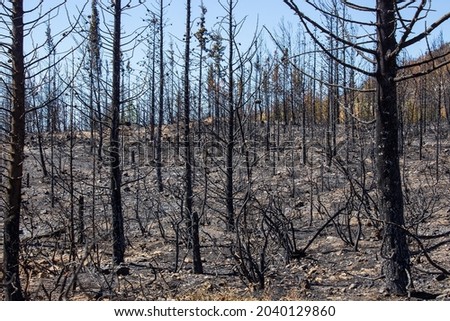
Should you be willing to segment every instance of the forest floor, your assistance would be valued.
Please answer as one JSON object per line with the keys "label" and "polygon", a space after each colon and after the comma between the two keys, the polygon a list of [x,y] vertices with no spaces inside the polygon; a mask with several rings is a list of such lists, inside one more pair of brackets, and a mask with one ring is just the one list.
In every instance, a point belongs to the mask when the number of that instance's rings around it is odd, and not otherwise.
{"label": "forest floor", "polygon": [[[255,152],[251,178],[243,165],[246,154],[237,152],[235,177],[236,217],[237,229],[229,232],[225,227],[224,176],[220,163],[223,155],[206,152],[211,165],[198,165],[194,170],[194,207],[201,217],[200,235],[204,274],[194,274],[181,210],[183,197],[183,164],[172,147],[164,151],[163,181],[164,191],[158,192],[154,164],[142,144],[146,141],[144,133],[137,129],[130,129],[124,134],[123,185],[123,203],[127,244],[125,264],[118,266],[111,265],[111,251],[109,193],[109,169],[105,161],[94,158],[88,133],[77,133],[72,150],[72,168],[70,164],[70,135],[57,135],[53,149],[48,146],[49,136],[44,137],[45,156],[49,175],[43,178],[36,135],[27,140],[24,185],[24,212],[22,218],[22,282],[29,300],[360,300],[394,300],[417,299],[390,295],[384,288],[380,249],[382,240],[376,208],[376,193],[374,181],[373,144],[370,134],[358,140],[349,153],[345,143],[330,165],[319,145],[311,144],[308,150],[308,164],[301,165],[301,151],[295,139],[289,147],[274,149],[262,156]],[[408,230],[419,237],[408,239],[412,256],[411,290],[424,292],[439,300],[450,300],[450,213],[450,140],[444,136],[440,141],[438,160],[434,135],[429,134],[419,159],[419,145],[416,139],[406,140],[401,161],[405,193],[405,212]],[[71,229],[73,225],[75,238],[81,236],[78,226],[81,212],[84,220],[83,243],[72,242]],[[304,256],[289,256],[289,252],[301,250],[306,248]],[[206,153],[203,146],[195,154],[200,161]],[[260,283],[262,274],[264,278],[264,289]]]}

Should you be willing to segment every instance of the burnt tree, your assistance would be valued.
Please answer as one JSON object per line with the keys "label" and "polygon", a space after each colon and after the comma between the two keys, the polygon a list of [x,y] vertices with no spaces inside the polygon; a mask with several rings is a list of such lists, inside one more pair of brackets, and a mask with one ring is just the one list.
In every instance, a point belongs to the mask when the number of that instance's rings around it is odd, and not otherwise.
{"label": "burnt tree", "polygon": [[398,117],[396,80],[397,70],[397,42],[395,38],[396,26],[396,14],[394,1],[378,1],[377,2],[377,28],[376,79],[377,87],[376,140],[377,186],[380,192],[380,199],[379,206],[381,218],[384,222],[384,230],[382,250],[383,260],[383,272],[386,278],[386,287],[396,294],[406,294],[407,288],[409,282],[410,258],[404,227],[404,215],[402,186],[399,161],[398,131],[399,125]]}
{"label": "burnt tree", "polygon": [[120,0],[116,0],[114,7],[113,53],[112,64],[112,90],[110,134],[110,146],[109,150],[110,164],[110,179],[111,197],[112,219],[113,255],[113,262],[117,264],[124,262],[125,243],[121,188],[122,174],[120,163],[120,141],[119,132],[121,96],[121,79],[120,75],[121,71],[121,19],[122,9]]}
{"label": "burnt tree", "polygon": [[6,300],[24,300],[24,295],[21,286],[19,268],[20,238],[20,217],[22,197],[22,184],[24,153],[25,125],[25,75],[24,52],[24,15],[23,0],[13,0],[11,6],[11,31],[12,35],[10,51],[11,69],[12,76],[11,93],[12,108],[11,113],[11,127],[9,137],[9,155],[7,171],[6,201],[4,215],[4,255],[3,266],[5,274],[4,281],[5,281],[4,292]]}
{"label": "burnt tree", "polygon": [[228,54],[228,85],[227,110],[228,114],[226,150],[226,202],[227,216],[226,221],[228,230],[233,231],[235,227],[234,198],[234,168],[233,164],[235,141],[235,105],[234,93],[235,89],[234,68],[234,39],[235,31],[234,10],[236,5],[233,0],[229,0],[227,9],[229,43]]}
{"label": "burnt tree", "polygon": [[[367,6],[361,1],[341,1],[349,13],[364,17],[369,13],[376,16],[376,25],[370,21],[356,20],[328,11],[323,1],[306,1],[282,0],[285,4],[295,12],[306,32],[326,55],[342,66],[375,79],[377,96],[376,105],[376,148],[377,188],[379,192],[379,205],[380,217],[383,223],[383,233],[382,254],[383,258],[382,271],[385,277],[387,290],[396,295],[406,295],[412,282],[410,271],[410,255],[407,242],[404,216],[402,182],[399,161],[399,116],[397,98],[397,82],[419,76],[445,65],[447,62],[435,63],[433,67],[420,74],[414,72],[410,65],[398,65],[399,55],[403,50],[425,39],[444,22],[450,18],[450,13],[443,16],[421,32],[417,32],[419,22],[426,19],[431,8],[427,0],[409,1],[377,0],[373,6]],[[356,26],[363,26],[369,32],[356,38],[349,38],[321,25],[317,21],[306,15],[297,2],[319,11],[324,17],[331,17]],[[375,71],[363,69],[360,64],[350,63],[336,54],[316,35],[315,30],[326,35],[347,50],[355,50],[369,62],[370,67],[375,62]],[[403,69],[401,77],[398,72]]]}
{"label": "burnt tree", "polygon": [[187,219],[187,224],[190,241],[189,245],[192,249],[193,267],[193,272],[197,274],[202,274],[203,270],[201,258],[199,232],[199,217],[197,212],[193,211],[193,199],[194,195],[193,190],[193,179],[192,166],[193,162],[192,147],[190,127],[191,102],[190,98],[190,61],[191,49],[190,45],[191,41],[191,0],[186,0],[186,28],[185,37],[184,66],[184,124],[185,174],[185,203],[184,214]]}

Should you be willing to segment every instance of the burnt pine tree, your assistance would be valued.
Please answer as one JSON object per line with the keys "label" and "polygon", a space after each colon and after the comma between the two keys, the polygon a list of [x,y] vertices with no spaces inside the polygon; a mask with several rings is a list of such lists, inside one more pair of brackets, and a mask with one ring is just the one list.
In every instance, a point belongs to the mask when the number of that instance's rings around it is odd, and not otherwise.
{"label": "burnt pine tree", "polygon": [[383,271],[385,275],[387,288],[397,294],[403,295],[407,293],[407,287],[409,282],[410,256],[404,228],[404,215],[402,186],[399,162],[398,133],[398,118],[396,78],[397,70],[397,42],[395,38],[396,28],[396,16],[395,5],[393,1],[377,0],[377,39],[376,66],[377,98],[376,126],[377,166],[377,186],[380,192],[380,211],[381,217],[384,222],[384,242],[382,246],[383,264]]}
{"label": "burnt pine tree", "polygon": [[191,34],[191,0],[186,0],[186,29],[185,33],[184,72],[184,133],[185,165],[185,214],[188,224],[187,224],[190,241],[190,245],[192,249],[193,267],[193,272],[197,274],[202,274],[203,270],[201,258],[199,232],[199,217],[197,212],[193,211],[193,199],[192,164],[193,160],[190,127],[191,102],[190,97],[190,57],[191,51],[190,44],[192,35]]}
{"label": "burnt pine tree", "polygon": [[200,6],[201,12],[199,26],[199,28],[195,35],[199,43],[199,47],[200,51],[199,56],[199,68],[198,91],[197,114],[197,126],[198,138],[201,138],[202,101],[203,91],[203,67],[204,55],[206,51],[206,46],[208,39],[208,34],[207,30],[205,26],[206,22],[206,17],[205,17],[207,10],[202,0]]}
{"label": "burnt pine tree", "polygon": [[[420,75],[412,71],[408,74],[408,65],[398,65],[399,55],[404,49],[423,40],[444,22],[450,18],[450,13],[443,16],[425,28],[422,32],[418,32],[419,22],[427,18],[430,9],[426,0],[408,1],[376,0],[375,5],[368,6],[354,2],[343,1],[342,4],[347,7],[349,14],[353,12],[355,16],[364,17],[360,13],[370,13],[376,15],[376,22],[375,26],[371,21],[354,20],[340,16],[335,12],[327,12],[326,8],[321,1],[282,0],[285,4],[295,12],[308,34],[325,54],[343,66],[366,75],[375,79],[376,87],[376,147],[377,187],[379,191],[379,209],[381,218],[384,224],[383,233],[382,254],[383,258],[382,271],[385,277],[386,287],[391,293],[399,295],[406,295],[412,280],[410,272],[410,255],[406,238],[401,175],[399,163],[399,148],[398,139],[399,119],[397,101],[397,82]],[[356,40],[349,39],[333,30],[328,29],[309,17],[301,10],[305,5],[316,10],[329,17],[333,15],[343,22],[349,22],[367,29],[374,28],[375,37],[369,34]],[[358,65],[349,63],[335,54],[315,34],[314,29],[334,39],[340,46],[349,50],[355,50],[359,53],[372,58],[368,61],[375,61],[375,71],[364,70]],[[425,71],[427,73],[448,63],[449,62],[434,63],[432,68]],[[403,68],[402,76],[397,72]]]}
{"label": "burnt pine tree", "polygon": [[91,5],[91,13],[89,33],[89,53],[90,75],[90,107],[92,111],[92,115],[96,114],[91,121],[97,120],[98,124],[98,138],[97,155],[99,160],[102,160],[103,140],[103,124],[101,102],[101,73],[102,75],[101,67],[101,39],[99,23],[100,23],[97,0],[92,0]]}
{"label": "burnt pine tree", "polygon": [[[149,57],[151,57],[151,61],[150,63],[151,67],[150,90],[150,140],[154,145],[155,141],[155,123],[156,115],[155,117],[156,111],[156,52],[157,46],[156,42],[158,30],[158,19],[155,13],[153,13],[149,21],[151,26],[150,29],[152,33],[152,40],[150,41],[151,45],[151,53],[149,53]],[[152,157],[156,156],[155,155],[153,150]]]}
{"label": "burnt pine tree", "polygon": [[22,184],[24,153],[25,125],[25,76],[24,53],[24,15],[23,0],[12,0],[10,15],[11,19],[11,40],[10,53],[12,80],[10,93],[11,93],[12,108],[11,113],[11,125],[9,137],[9,155],[7,171],[6,201],[4,215],[4,253],[3,264],[5,276],[4,277],[4,292],[6,300],[23,300],[24,298],[19,275],[20,221],[20,217],[22,197]]}
{"label": "burnt pine tree", "polygon": [[235,142],[235,120],[234,93],[235,89],[234,72],[234,66],[233,62],[234,58],[234,41],[233,37],[235,33],[234,9],[236,5],[233,0],[228,0],[228,8],[224,8],[227,10],[228,24],[228,33],[229,37],[228,42],[229,47],[228,66],[228,100],[227,104],[228,120],[226,156],[226,202],[227,216],[226,220],[227,224],[227,229],[232,232],[235,228],[234,203],[234,172],[233,161]]}
{"label": "burnt pine tree", "polygon": [[110,158],[110,178],[111,196],[112,218],[113,255],[113,262],[117,264],[124,262],[125,244],[123,215],[121,189],[122,174],[120,164],[120,151],[119,128],[120,121],[121,89],[121,81],[120,77],[121,69],[121,15],[122,13],[121,0],[116,0],[114,6],[113,50],[112,67],[112,90],[110,136],[109,156]]}
{"label": "burnt pine tree", "polygon": [[159,96],[158,117],[158,121],[156,145],[156,166],[158,189],[161,193],[163,191],[162,170],[162,128],[164,120],[164,106],[165,102],[164,98],[165,90],[164,92],[165,84],[165,73],[164,50],[164,1],[160,0],[159,5],[159,71],[160,75],[159,82]]}
{"label": "burnt pine tree", "polygon": [[[36,101],[33,95],[30,101],[25,101],[28,94],[36,91],[39,86],[32,81],[37,74],[48,71],[58,63],[56,61],[37,72],[32,68],[38,61],[48,59],[52,53],[48,52],[42,56],[36,55],[36,49],[24,55],[24,38],[30,36],[35,26],[43,23],[43,19],[50,16],[64,5],[65,1],[55,2],[45,13],[41,13],[39,18],[26,22],[24,18],[25,14],[35,13],[42,8],[39,3],[30,10],[24,10],[24,0],[14,0],[0,3],[0,14],[3,18],[0,23],[5,30],[10,30],[7,34],[3,35],[4,40],[2,54],[8,55],[6,59],[0,59],[0,66],[2,74],[7,80],[2,79],[2,83],[6,88],[6,95],[10,108],[1,110],[7,115],[9,122],[6,137],[6,171],[3,175],[6,179],[1,187],[6,192],[1,196],[2,212],[4,216],[3,265],[4,278],[2,282],[6,300],[23,300],[25,296],[21,286],[19,273],[20,235],[20,222],[22,206],[22,187],[24,156],[24,145],[26,129],[26,121],[27,113],[37,116],[37,111],[42,109],[50,103],[54,103],[55,97],[41,105],[36,106]],[[54,44],[54,48],[70,34],[74,27],[69,27]],[[45,47],[46,40],[41,47]],[[28,82],[29,88],[25,87]]]}

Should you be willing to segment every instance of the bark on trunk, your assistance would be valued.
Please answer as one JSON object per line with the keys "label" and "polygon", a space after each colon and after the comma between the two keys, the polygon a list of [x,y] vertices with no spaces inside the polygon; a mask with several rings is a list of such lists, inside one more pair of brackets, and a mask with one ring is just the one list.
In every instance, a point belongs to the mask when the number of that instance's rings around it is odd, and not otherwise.
{"label": "bark on trunk", "polygon": [[188,233],[190,234],[190,245],[192,249],[193,265],[193,272],[197,274],[202,274],[203,270],[201,258],[199,232],[199,218],[196,212],[193,212],[193,199],[192,166],[193,157],[192,156],[192,147],[190,129],[190,113],[191,109],[190,100],[190,79],[189,75],[190,69],[190,58],[191,18],[191,1],[187,0],[186,5],[187,10],[186,19],[186,44],[185,51],[184,90],[184,133],[185,163],[185,186],[186,190],[185,207],[185,213],[187,220]]}
{"label": "bark on trunk", "polygon": [[119,117],[120,113],[120,95],[121,49],[121,0],[115,0],[113,47],[113,68],[112,99],[112,117],[111,122],[110,145],[111,177],[111,198],[112,216],[113,256],[113,262],[117,264],[124,262],[125,243],[121,191],[121,183],[122,175],[120,165]]}
{"label": "bark on trunk", "polygon": [[234,172],[233,163],[234,141],[234,115],[234,90],[233,57],[234,49],[233,45],[234,41],[233,36],[234,32],[233,21],[233,13],[234,3],[230,0],[229,3],[229,9],[228,13],[229,17],[229,45],[228,70],[229,74],[228,95],[228,131],[226,155],[226,197],[227,219],[227,229],[232,232],[235,228],[234,209],[234,187],[233,176]]}
{"label": "bark on trunk", "polygon": [[393,294],[406,295],[409,282],[410,257],[404,228],[404,214],[401,176],[399,163],[398,130],[397,90],[395,79],[397,71],[397,55],[393,53],[397,46],[395,38],[395,11],[393,0],[377,0],[378,22],[378,61],[377,80],[378,84],[377,101],[378,109],[377,113],[376,124],[378,186],[380,194],[380,210],[381,218],[384,222],[384,231],[382,248],[383,264],[383,272],[385,276],[387,289]]}
{"label": "bark on trunk", "polygon": [[5,274],[4,284],[4,289],[5,299],[17,301],[24,299],[20,279],[19,267],[20,237],[19,233],[20,229],[21,196],[24,154],[23,155],[25,132],[25,78],[23,44],[24,35],[23,31],[23,0],[14,0],[12,3],[12,10],[11,14],[12,22],[12,42],[11,49],[12,71],[12,101],[11,124],[8,172],[6,205],[4,221],[4,249],[3,266]]}

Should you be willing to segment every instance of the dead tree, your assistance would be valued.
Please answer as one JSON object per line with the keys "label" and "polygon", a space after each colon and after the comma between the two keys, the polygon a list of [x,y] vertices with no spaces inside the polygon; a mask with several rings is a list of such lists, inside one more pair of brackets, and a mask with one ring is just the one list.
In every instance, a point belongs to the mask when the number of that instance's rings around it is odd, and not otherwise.
{"label": "dead tree", "polygon": [[[89,34],[89,51],[90,81],[90,93],[89,102],[92,115],[96,114],[91,121],[95,119],[98,123],[98,138],[97,155],[99,160],[102,160],[103,140],[103,119],[102,115],[103,113],[101,103],[101,79],[102,75],[101,52],[100,20],[99,16],[97,0],[92,0],[91,7],[91,14]],[[93,148],[94,144],[90,147]],[[95,103],[95,109],[93,108]],[[94,126],[92,126],[93,131]]]}
{"label": "dead tree", "polygon": [[[57,12],[65,3],[65,1],[56,2],[45,11],[40,3],[28,10],[24,10],[24,0],[19,0],[0,3],[1,28],[10,31],[4,38],[2,54],[7,59],[1,59],[0,66],[2,77],[1,83],[6,89],[5,97],[10,103],[10,108],[1,110],[6,113],[10,121],[7,131],[7,140],[5,145],[8,146],[5,160],[7,165],[5,173],[6,181],[2,187],[5,193],[1,197],[4,216],[4,259],[3,266],[5,277],[5,284],[4,291],[6,300],[22,300],[26,297],[20,281],[20,252],[21,248],[20,235],[20,223],[22,212],[22,192],[23,168],[25,159],[24,152],[24,145],[27,127],[25,126],[28,115],[37,117],[38,111],[56,103],[64,91],[64,87],[52,96],[47,98],[44,103],[37,105],[35,97],[45,82],[41,74],[55,75],[51,69],[56,67],[58,63],[68,56],[72,51],[68,51],[57,57],[54,49],[74,30],[75,26],[71,25],[61,32],[57,40],[49,41],[49,27],[44,43],[29,52],[24,52],[24,41],[36,30],[36,26],[44,23],[44,19],[51,20],[53,13]],[[23,17],[34,13],[41,10],[38,18],[29,20]],[[38,62],[48,60],[50,64],[41,69],[37,69]],[[57,128],[56,118],[56,111],[52,108],[53,115],[47,115],[53,117],[53,130]],[[41,122],[37,127],[39,134]],[[41,162],[45,161],[41,153]],[[47,44],[49,50],[44,50]],[[31,93],[32,98],[27,101]],[[38,53],[40,48],[44,51]]]}
{"label": "dead tree", "polygon": [[[410,256],[404,226],[404,216],[402,186],[399,158],[398,133],[399,123],[396,86],[398,81],[421,75],[413,72],[400,77],[398,73],[399,69],[408,69],[408,66],[398,66],[398,55],[406,48],[423,40],[444,22],[450,18],[450,13],[445,15],[441,18],[425,28],[423,32],[417,33],[418,23],[426,18],[431,8],[428,1],[424,0],[416,1],[403,1],[377,0],[374,6],[369,6],[348,1],[342,1],[343,5],[347,7],[349,14],[370,13],[376,15],[376,25],[369,21],[353,20],[344,17],[335,12],[328,11],[322,1],[306,1],[282,0],[285,4],[295,12],[308,34],[326,55],[341,65],[375,79],[377,96],[376,105],[376,139],[377,187],[379,191],[379,207],[381,218],[384,223],[382,251],[383,259],[382,271],[385,277],[387,289],[394,294],[401,295],[406,295],[411,284],[410,265]],[[335,31],[325,27],[305,14],[303,10],[303,4],[318,11],[326,17],[334,16],[342,21],[350,22],[355,25],[363,26],[368,30],[373,29],[356,40],[349,39]],[[331,38],[343,48],[355,50],[369,61],[375,62],[375,70],[366,70],[355,64],[350,64],[336,54],[320,39],[314,34],[314,28]],[[443,66],[448,62],[433,65],[433,69]]]}
{"label": "dead tree", "polygon": [[159,24],[159,72],[160,76],[159,81],[159,95],[158,118],[158,122],[156,142],[156,168],[158,188],[161,193],[163,191],[162,170],[162,127],[164,120],[164,106],[165,102],[164,98],[165,94],[164,87],[165,89],[165,77],[164,46],[164,12],[165,6],[163,0],[160,0],[159,5],[159,18],[158,16]]}
{"label": "dead tree", "polygon": [[203,271],[200,249],[199,228],[199,217],[197,212],[193,211],[193,197],[192,166],[193,162],[192,147],[190,128],[191,100],[190,99],[190,57],[191,26],[191,0],[186,0],[186,30],[185,34],[184,71],[184,125],[185,173],[185,212],[184,214],[187,219],[188,224],[187,224],[190,241],[190,247],[192,248],[193,268],[194,273],[201,274]]}
{"label": "dead tree", "polygon": [[22,184],[24,153],[25,127],[25,75],[24,52],[24,15],[23,0],[13,0],[11,6],[11,41],[10,52],[12,80],[11,89],[12,110],[11,111],[11,129],[9,137],[9,156],[7,170],[6,200],[4,218],[4,259],[3,263],[5,275],[4,279],[5,283],[4,291],[6,300],[23,300],[24,296],[21,286],[19,268],[20,238],[20,218],[22,195]]}
{"label": "dead tree", "polygon": [[113,255],[113,262],[117,264],[124,262],[125,242],[121,189],[122,173],[120,163],[120,143],[119,132],[121,93],[121,19],[122,9],[120,0],[116,0],[114,7],[113,53],[112,64],[112,97],[110,133],[110,146],[109,150],[110,164],[110,178],[111,196],[112,218]]}
{"label": "dead tree", "polygon": [[232,0],[228,0],[228,8],[226,8],[227,12],[228,22],[229,47],[228,54],[228,102],[227,106],[228,118],[228,125],[226,153],[226,198],[227,220],[227,230],[234,230],[235,225],[234,210],[234,183],[233,178],[234,172],[233,157],[235,142],[235,108],[234,93],[235,89],[234,78],[234,39],[235,31],[234,10],[236,3]]}

